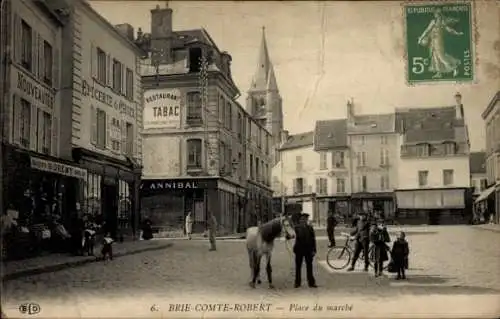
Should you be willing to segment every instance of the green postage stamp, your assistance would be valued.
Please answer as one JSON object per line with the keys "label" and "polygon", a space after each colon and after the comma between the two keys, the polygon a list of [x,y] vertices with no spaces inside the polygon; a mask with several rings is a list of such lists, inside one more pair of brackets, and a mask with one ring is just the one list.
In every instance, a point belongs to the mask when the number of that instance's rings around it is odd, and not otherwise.
{"label": "green postage stamp", "polygon": [[472,31],[472,7],[470,2],[449,3],[445,2],[441,4],[408,4],[404,5],[405,15],[407,62],[407,79],[409,84],[425,82],[450,81],[462,82],[474,80],[474,65]]}

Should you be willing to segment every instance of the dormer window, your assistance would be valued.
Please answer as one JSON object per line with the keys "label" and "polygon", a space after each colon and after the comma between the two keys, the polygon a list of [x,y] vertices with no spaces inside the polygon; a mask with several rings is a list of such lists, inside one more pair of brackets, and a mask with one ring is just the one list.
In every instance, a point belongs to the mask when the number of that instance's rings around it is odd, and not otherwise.
{"label": "dormer window", "polygon": [[200,72],[201,67],[202,49],[197,47],[195,47],[189,49],[189,73],[195,73]]}
{"label": "dormer window", "polygon": [[445,142],[444,145],[444,151],[445,155],[454,155],[456,152],[456,144],[453,142]]}
{"label": "dormer window", "polygon": [[431,146],[428,144],[419,144],[421,145],[417,145],[417,156],[421,157],[425,157],[430,155],[431,152],[430,151]]}

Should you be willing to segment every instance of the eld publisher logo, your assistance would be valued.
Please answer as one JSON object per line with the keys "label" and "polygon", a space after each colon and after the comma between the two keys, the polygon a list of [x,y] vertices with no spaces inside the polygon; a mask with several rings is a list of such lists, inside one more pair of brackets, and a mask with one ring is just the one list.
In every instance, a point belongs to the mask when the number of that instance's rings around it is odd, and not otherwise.
{"label": "eld publisher logo", "polygon": [[19,311],[21,312],[19,313],[32,315],[40,313],[41,309],[39,305],[35,303],[24,303],[19,306]]}

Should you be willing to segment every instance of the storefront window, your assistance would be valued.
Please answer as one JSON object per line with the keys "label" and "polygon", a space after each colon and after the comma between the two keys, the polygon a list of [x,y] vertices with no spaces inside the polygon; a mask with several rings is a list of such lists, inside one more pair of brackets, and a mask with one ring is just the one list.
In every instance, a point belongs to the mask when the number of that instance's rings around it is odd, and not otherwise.
{"label": "storefront window", "polygon": [[130,227],[131,209],[131,204],[130,191],[129,184],[125,181],[119,179],[119,196],[118,215],[118,219],[119,227],[123,229]]}
{"label": "storefront window", "polygon": [[93,216],[101,215],[101,176],[96,174],[89,173],[83,187],[84,193],[83,201],[81,209],[84,214],[89,214]]}

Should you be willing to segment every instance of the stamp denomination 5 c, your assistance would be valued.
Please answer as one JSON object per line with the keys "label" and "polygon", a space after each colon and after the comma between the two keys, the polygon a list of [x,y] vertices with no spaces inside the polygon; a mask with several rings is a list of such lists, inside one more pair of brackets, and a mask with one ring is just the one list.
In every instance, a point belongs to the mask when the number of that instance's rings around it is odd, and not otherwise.
{"label": "stamp denomination 5 c", "polygon": [[406,32],[408,79],[408,83],[446,81],[474,81],[474,66],[472,32],[472,6],[469,2],[452,3],[444,2],[443,4],[413,5],[404,5],[405,14]]}

